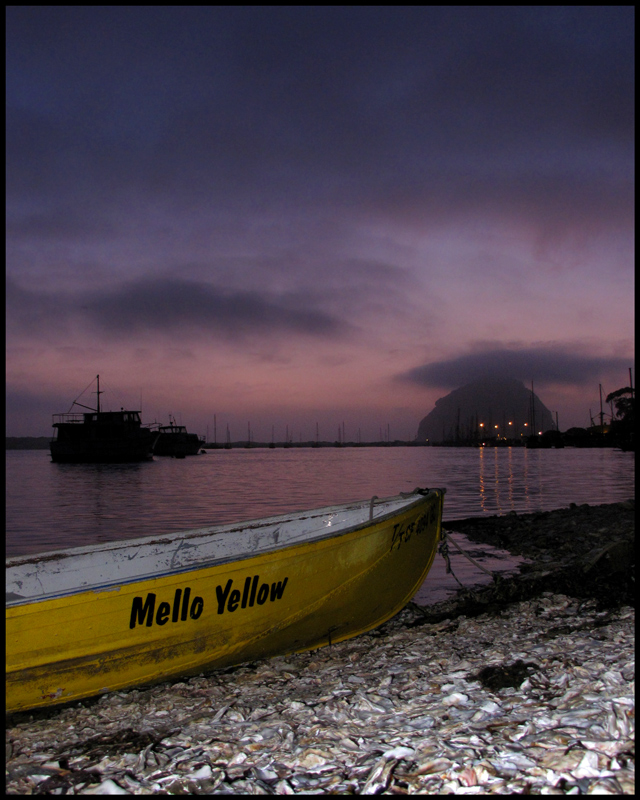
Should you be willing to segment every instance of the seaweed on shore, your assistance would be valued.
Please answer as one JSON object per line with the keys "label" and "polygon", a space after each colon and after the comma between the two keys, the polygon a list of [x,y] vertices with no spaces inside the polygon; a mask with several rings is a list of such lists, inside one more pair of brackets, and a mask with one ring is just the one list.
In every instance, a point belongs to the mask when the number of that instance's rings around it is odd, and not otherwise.
{"label": "seaweed on shore", "polygon": [[423,616],[413,624],[433,623],[462,616],[472,617],[487,613],[500,614],[507,604],[527,600],[546,592],[596,600],[600,610],[617,608],[623,605],[635,606],[635,524],[634,501],[619,503],[596,506],[571,506],[567,509],[523,515],[514,514],[485,518],[474,518],[446,524],[448,530],[462,533],[474,542],[490,544],[526,557],[532,562],[521,566],[519,574],[507,578],[496,576],[493,583],[480,589],[460,590],[454,598],[431,606],[415,606]]}

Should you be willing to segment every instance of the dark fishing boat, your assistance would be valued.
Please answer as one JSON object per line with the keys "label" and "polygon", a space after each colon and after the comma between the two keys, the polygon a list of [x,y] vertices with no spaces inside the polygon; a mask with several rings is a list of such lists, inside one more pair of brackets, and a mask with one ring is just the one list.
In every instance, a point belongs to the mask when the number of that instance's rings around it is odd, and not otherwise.
{"label": "dark fishing boat", "polygon": [[159,426],[159,435],[154,448],[154,455],[165,456],[171,456],[180,458],[190,455],[197,455],[202,447],[204,447],[205,441],[196,434],[187,432],[186,426],[177,425],[174,418],[173,420],[170,415],[170,424],[167,426]]}
{"label": "dark fishing boat", "polygon": [[152,458],[154,445],[159,433],[142,426],[139,410],[101,411],[100,404],[99,374],[96,379],[97,385],[96,393],[97,401],[95,410],[76,401],[70,407],[78,406],[88,410],[83,413],[71,412],[53,415],[54,438],[50,443],[52,462],[61,463],[120,463],[144,461]]}

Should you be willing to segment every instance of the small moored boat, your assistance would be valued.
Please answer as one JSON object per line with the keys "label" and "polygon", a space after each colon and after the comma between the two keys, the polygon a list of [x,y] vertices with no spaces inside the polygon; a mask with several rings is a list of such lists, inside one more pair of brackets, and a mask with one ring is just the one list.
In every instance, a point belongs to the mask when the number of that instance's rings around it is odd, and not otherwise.
{"label": "small moored boat", "polygon": [[159,435],[154,447],[154,455],[163,456],[170,456],[178,458],[182,458],[188,455],[197,455],[204,446],[206,442],[196,434],[192,433],[188,433],[186,426],[176,424],[175,420],[170,417],[170,425],[158,427]]}
{"label": "small moored boat", "polygon": [[135,685],[159,681],[274,655],[312,649],[353,637],[380,625],[398,612],[413,597],[431,567],[440,538],[444,489],[435,489],[271,517],[240,524],[230,524],[157,537],[148,537],[8,559],[6,574],[6,704],[8,712],[53,705]]}

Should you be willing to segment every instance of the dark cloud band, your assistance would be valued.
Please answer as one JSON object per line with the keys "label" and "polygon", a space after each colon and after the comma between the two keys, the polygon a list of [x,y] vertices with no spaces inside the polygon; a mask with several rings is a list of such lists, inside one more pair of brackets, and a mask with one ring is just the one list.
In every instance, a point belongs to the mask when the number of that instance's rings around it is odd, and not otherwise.
{"label": "dark cloud band", "polygon": [[454,388],[482,378],[491,377],[514,378],[525,381],[533,380],[542,384],[584,385],[594,381],[601,375],[615,373],[623,377],[627,369],[633,362],[633,358],[603,357],[584,355],[573,351],[567,346],[551,345],[516,349],[498,347],[420,366],[403,373],[400,378],[418,385],[431,388]]}
{"label": "dark cloud band", "polygon": [[56,327],[77,320],[112,336],[126,336],[144,333],[167,333],[173,335],[184,332],[228,340],[241,339],[252,336],[275,336],[283,334],[297,334],[330,339],[348,333],[350,326],[339,318],[318,308],[319,300],[309,292],[301,292],[280,294],[254,291],[231,291],[202,282],[160,278],[144,278],[108,291],[75,295],[51,295],[18,288],[11,281],[8,287],[8,312],[21,320],[21,326],[32,334],[44,335],[55,322]]}

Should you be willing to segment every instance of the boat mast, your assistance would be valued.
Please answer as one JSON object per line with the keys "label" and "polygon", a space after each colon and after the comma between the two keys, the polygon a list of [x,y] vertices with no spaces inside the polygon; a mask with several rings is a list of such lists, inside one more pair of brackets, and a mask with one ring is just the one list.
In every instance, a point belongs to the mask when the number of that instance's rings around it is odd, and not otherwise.
{"label": "boat mast", "polygon": [[97,392],[96,390],[97,398],[97,412],[99,415],[100,411],[100,394],[104,392],[100,392],[99,385],[99,375],[97,375]]}
{"label": "boat mast", "polygon": [[531,386],[531,391],[532,425],[533,430],[532,431],[532,435],[536,436],[535,425],[535,405],[534,384],[532,379]]}
{"label": "boat mast", "polygon": [[599,384],[600,406],[600,432],[602,435],[603,431],[603,418],[602,393],[602,386],[603,385]]}

